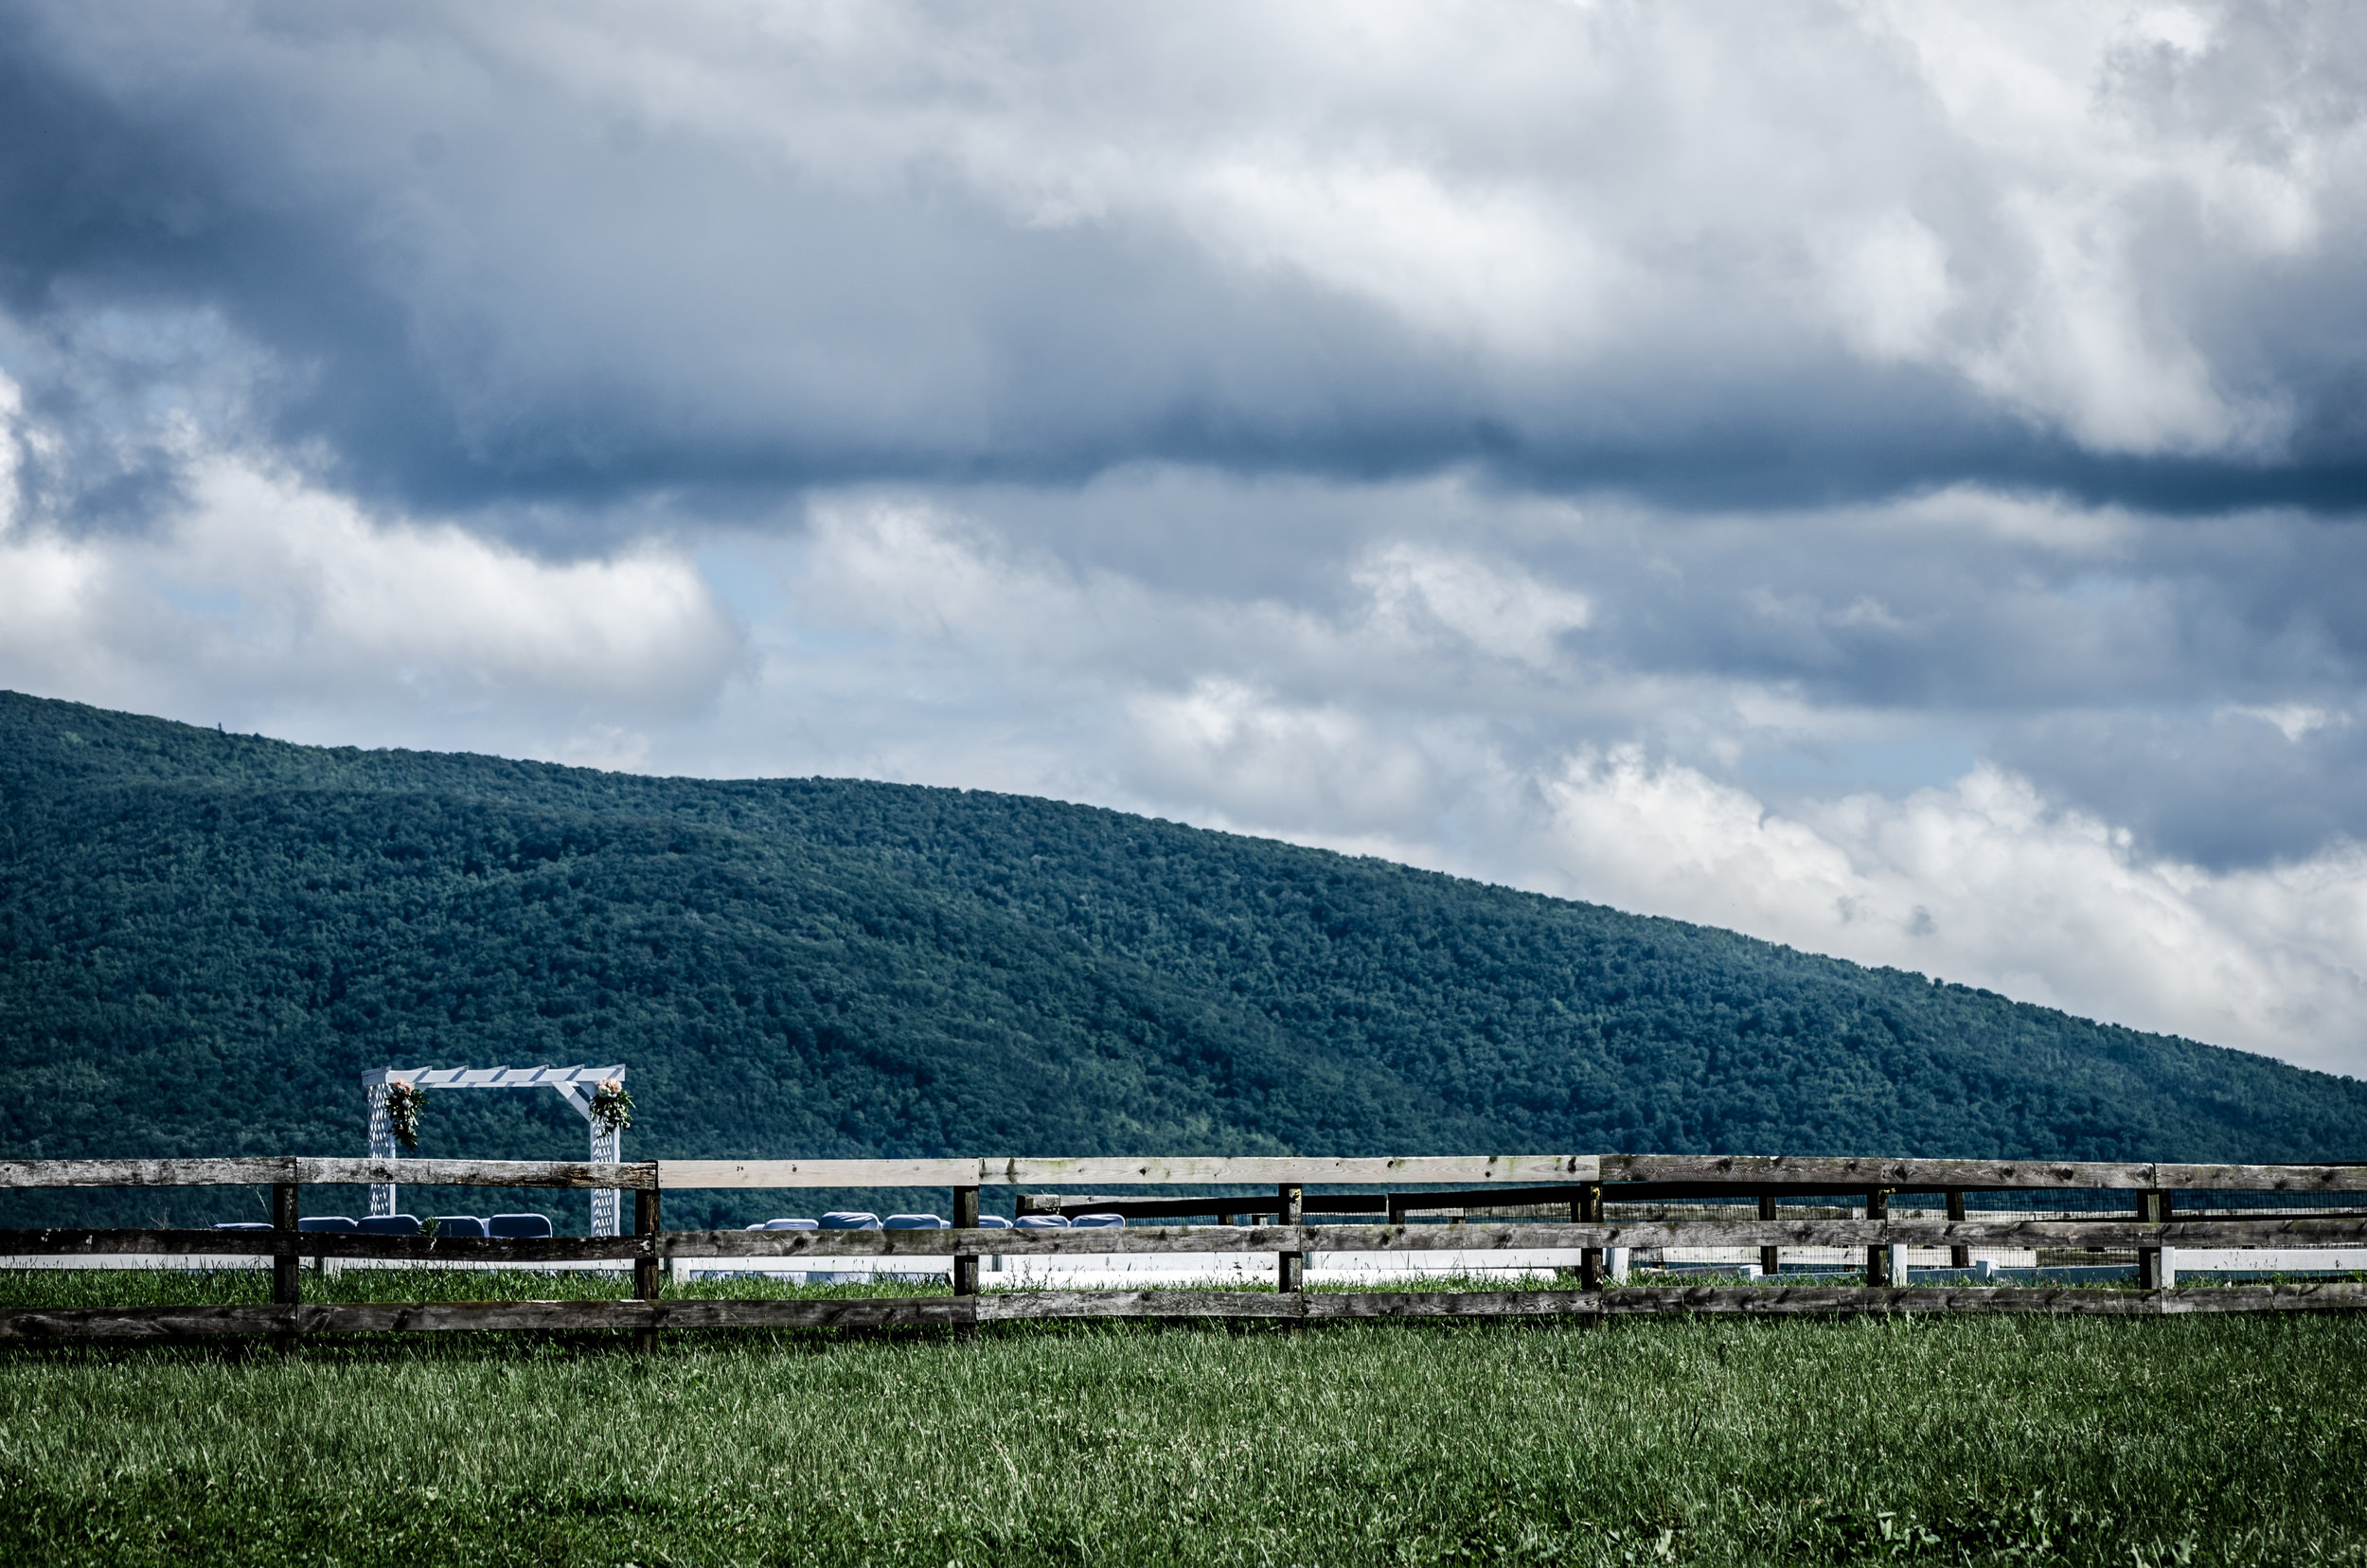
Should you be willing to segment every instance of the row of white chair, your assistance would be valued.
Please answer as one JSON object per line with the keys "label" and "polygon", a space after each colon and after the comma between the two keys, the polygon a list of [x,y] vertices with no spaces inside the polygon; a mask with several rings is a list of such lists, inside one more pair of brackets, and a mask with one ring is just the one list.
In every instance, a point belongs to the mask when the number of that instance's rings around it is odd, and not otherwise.
{"label": "row of white chair", "polygon": [[[551,1220],[542,1214],[507,1214],[489,1217],[442,1215],[432,1218],[436,1236],[509,1238],[547,1238],[555,1234]],[[306,1233],[351,1233],[398,1236],[420,1235],[427,1227],[416,1215],[399,1214],[355,1218],[344,1216],[316,1216],[300,1218],[296,1229]],[[215,1230],[269,1230],[275,1227],[260,1221],[217,1222]]]}

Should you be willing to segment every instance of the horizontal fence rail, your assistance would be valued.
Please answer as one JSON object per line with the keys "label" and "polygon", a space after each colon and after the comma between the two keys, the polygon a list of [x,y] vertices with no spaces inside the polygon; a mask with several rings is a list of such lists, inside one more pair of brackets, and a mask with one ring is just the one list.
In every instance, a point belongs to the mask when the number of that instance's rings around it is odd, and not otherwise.
{"label": "horizontal fence rail", "polygon": [[621,1237],[507,1238],[275,1231],[50,1229],[0,1231],[0,1256],[133,1254],[432,1259],[453,1262],[632,1260],[649,1258],[946,1257],[963,1254],[1029,1256],[1244,1253],[1572,1251],[1593,1248],[1842,1247],[1893,1246],[2128,1250],[2145,1247],[2367,1247],[2367,1219],[2288,1218],[2145,1222],[2108,1221],[1676,1221],[1640,1223],[1130,1227],[1125,1229],[1000,1230],[669,1231]]}
{"label": "horizontal fence rail", "polygon": [[[2177,1252],[2367,1249],[2367,1199],[2342,1209],[2341,1195],[2367,1194],[2367,1163],[2288,1166],[1702,1156],[1554,1154],[1321,1158],[1291,1156],[566,1162],[270,1157],[0,1162],[0,1187],[270,1186],[272,1225],[233,1230],[50,1228],[0,1231],[0,1258],[268,1260],[274,1275],[271,1306],[0,1310],[0,1340],[326,1333],[416,1329],[634,1329],[646,1346],[660,1328],[953,1326],[1035,1318],[1225,1318],[1303,1323],[1348,1318],[1611,1317],[1678,1312],[1771,1314],[1945,1311],[2163,1313],[2354,1310],[2367,1304],[2367,1284],[2163,1286]],[[634,1235],[613,1237],[387,1236],[298,1230],[303,1188],[386,1184],[633,1191]],[[339,1261],[472,1269],[523,1266],[630,1268],[633,1296],[616,1301],[304,1303],[298,1266]],[[666,1193],[707,1189],[850,1190],[951,1188],[956,1228],[896,1230],[666,1230],[659,1221]],[[880,1300],[662,1300],[661,1272],[689,1259],[743,1265],[844,1262],[936,1265],[954,1293]],[[1274,1290],[1010,1290],[980,1293],[980,1260],[1235,1257],[1272,1254]],[[1944,1252],[1967,1274],[1973,1251],[2135,1254],[2139,1290],[1909,1284],[1892,1277],[1910,1251]],[[1577,1289],[1361,1292],[1305,1290],[1306,1263],[1328,1256],[1504,1268],[1548,1266],[1576,1279]],[[1168,1187],[1263,1186],[1263,1193],[1079,1198],[1021,1192],[1023,1213],[1112,1213],[1167,1222],[1080,1228],[988,1228],[978,1224],[981,1188]],[[1771,1283],[1750,1286],[1605,1285],[1605,1259],[1655,1251],[1755,1251]],[[1784,1285],[1778,1260],[1787,1248],[1862,1256],[1865,1285]],[[1970,1218],[1965,1195],[2032,1193],[2037,1216]],[[1947,1211],[1890,1212],[1900,1193],[1944,1196]],[[2038,1196],[2079,1194],[2084,1213]],[[1446,1223],[1406,1222],[1428,1210],[1455,1216]],[[1389,1190],[1309,1193],[1316,1185]]]}
{"label": "horizontal fence rail", "polygon": [[2228,1312],[2357,1310],[2367,1304],[2367,1285],[2331,1283],[2234,1287],[2195,1292],[2112,1292],[2033,1288],[1632,1288],[1612,1292],[1549,1292],[1258,1294],[1236,1292],[1037,1292],[978,1296],[881,1299],[383,1303],[74,1309],[0,1313],[0,1341],[448,1330],[542,1331],[939,1327],[1053,1319],[1217,1319],[1283,1321],[1539,1317],[1628,1317],[1704,1313],[1775,1316],[1985,1312],[2158,1316]]}
{"label": "horizontal fence rail", "polygon": [[289,1157],[203,1159],[0,1161],[0,1188],[383,1184],[656,1190],[751,1188],[792,1189],[1123,1184],[1412,1185],[1474,1182],[1678,1185],[1729,1193],[2058,1189],[2367,1192],[2367,1163],[2300,1166],[2019,1162],[1664,1155],[1537,1155],[1314,1159],[1284,1156],[1143,1158],[1130,1157],[772,1161],[660,1161],[605,1165],[573,1162]]}
{"label": "horizontal fence rail", "polygon": [[222,1159],[28,1161],[0,1162],[0,1188],[262,1185],[365,1185],[385,1184],[655,1190],[658,1179],[655,1163],[596,1164],[575,1162],[280,1157]]}
{"label": "horizontal fence rail", "polygon": [[1304,1158],[1287,1156],[1014,1158],[969,1160],[664,1161],[656,1163],[660,1188],[812,1188],[1112,1184],[1171,1185],[1320,1184],[1360,1185],[1482,1182],[1592,1181],[1598,1178],[1598,1157],[1591,1155]]}
{"label": "horizontal fence rail", "polygon": [[2305,1166],[2004,1162],[1960,1160],[1881,1160],[1818,1157],[1748,1156],[1607,1155],[1598,1157],[1602,1183],[1707,1183],[1745,1191],[1783,1188],[1822,1191],[1864,1190],[1873,1187],[1917,1192],[1949,1190],[1988,1191],[2022,1188],[2193,1189],[2303,1191],[2367,1191],[2367,1162]]}

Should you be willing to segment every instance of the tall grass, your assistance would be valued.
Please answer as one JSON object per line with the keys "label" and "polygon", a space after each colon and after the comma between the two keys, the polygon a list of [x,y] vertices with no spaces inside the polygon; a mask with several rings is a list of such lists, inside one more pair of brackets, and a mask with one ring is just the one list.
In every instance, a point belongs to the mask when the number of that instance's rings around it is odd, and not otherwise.
{"label": "tall grass", "polygon": [[[46,1348],[0,1354],[0,1545],[9,1560],[68,1563],[1279,1563],[2367,1562],[2367,1317],[2167,1319],[1661,1320],[1606,1324],[1346,1324],[1294,1332],[1130,1325],[1019,1325],[962,1340],[930,1332],[670,1335],[645,1357],[623,1336],[382,1336],[319,1342],[286,1359],[264,1347]],[[356,1273],[314,1284],[352,1292],[490,1296],[502,1275],[442,1282]],[[616,1292],[614,1279],[525,1276],[538,1294]],[[64,1294],[90,1274],[11,1279]],[[126,1300],[119,1274],[97,1296]]]}

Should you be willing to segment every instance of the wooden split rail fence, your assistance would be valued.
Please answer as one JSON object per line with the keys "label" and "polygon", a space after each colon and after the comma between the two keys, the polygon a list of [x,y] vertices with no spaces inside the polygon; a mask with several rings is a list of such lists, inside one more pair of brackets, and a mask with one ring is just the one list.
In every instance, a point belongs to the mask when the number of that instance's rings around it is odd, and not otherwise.
{"label": "wooden split rail fence", "polygon": [[[270,1185],[272,1230],[0,1230],[0,1256],[244,1255],[274,1260],[272,1304],[0,1310],[0,1339],[86,1338],[440,1329],[635,1329],[646,1345],[658,1329],[974,1324],[1034,1318],[1323,1319],[1961,1311],[2144,1313],[2349,1310],[2367,1305],[2367,1286],[2348,1282],[2162,1288],[2162,1248],[2367,1246],[2367,1165],[2253,1166],[1646,1155],[1382,1158],[1225,1157],[645,1162],[632,1164],[285,1158],[0,1162],[0,1188]],[[305,1186],[387,1184],[624,1189],[635,1194],[633,1235],[509,1239],[299,1232],[299,1198]],[[301,1301],[300,1264],[326,1258],[405,1260],[471,1268],[524,1263],[612,1262],[632,1267],[634,1295],[616,1301],[308,1303]],[[679,1189],[952,1188],[952,1230],[667,1231],[661,1224],[663,1194]],[[952,1296],[881,1299],[663,1300],[662,1271],[671,1259],[884,1259],[952,1256]],[[1272,1254],[1275,1292],[1178,1290],[979,1292],[981,1256]],[[1308,1292],[1308,1255],[1533,1252],[1576,1253],[1576,1290]],[[1601,1269],[1610,1248],[1757,1248],[1770,1274],[1786,1248],[1863,1248],[1864,1285],[1605,1287]],[[2137,1253],[2139,1290],[1907,1285],[1889,1276],[1894,1247],[1946,1248],[1959,1269],[1976,1247],[2114,1249]],[[1213,1216],[1222,1223],[1032,1230],[980,1227],[982,1187],[1254,1185],[1274,1195],[1094,1201],[1094,1208],[1147,1219]],[[1965,1194],[2020,1190],[2091,1189],[2101,1206],[2087,1220],[1968,1219]],[[2359,1207],[2180,1217],[2173,1199],[2196,1193],[2360,1195]],[[1756,1199],[1753,1217],[1610,1221],[1608,1202]],[[1422,1209],[1567,1205],[1567,1219],[1438,1225],[1409,1222]],[[1864,1219],[1779,1219],[1780,1200],[1853,1195]],[[1887,1201],[1897,1192],[1944,1195],[1946,1220],[1891,1218]],[[1385,1214],[1388,1223],[1307,1223],[1308,1214]],[[1308,1194],[1318,1185],[1389,1187],[1386,1193]]]}

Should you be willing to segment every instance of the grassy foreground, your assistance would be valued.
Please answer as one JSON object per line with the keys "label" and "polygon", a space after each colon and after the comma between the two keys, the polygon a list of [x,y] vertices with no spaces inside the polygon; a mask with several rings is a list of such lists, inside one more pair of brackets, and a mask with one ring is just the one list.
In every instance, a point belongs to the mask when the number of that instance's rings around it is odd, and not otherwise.
{"label": "grassy foreground", "polygon": [[[2367,1563],[2367,1316],[2164,1320],[2005,1319],[1328,1326],[1301,1333],[1136,1325],[1014,1327],[964,1342],[929,1334],[683,1336],[642,1358],[618,1337],[423,1336],[331,1341],[284,1360],[262,1347],[39,1349],[0,1353],[0,1556],[50,1563],[907,1563],[2023,1562]],[[127,1298],[127,1279],[74,1274],[7,1280],[11,1304]],[[235,1300],[261,1281],[157,1275],[141,1291]],[[381,1293],[394,1278],[345,1275],[322,1293]]]}

